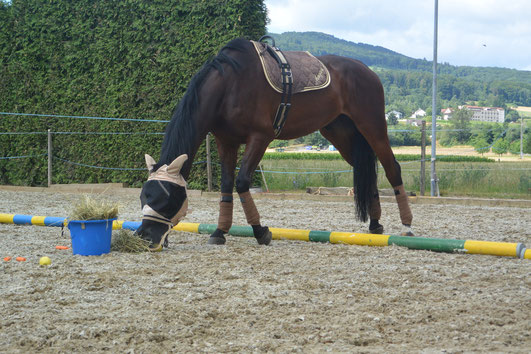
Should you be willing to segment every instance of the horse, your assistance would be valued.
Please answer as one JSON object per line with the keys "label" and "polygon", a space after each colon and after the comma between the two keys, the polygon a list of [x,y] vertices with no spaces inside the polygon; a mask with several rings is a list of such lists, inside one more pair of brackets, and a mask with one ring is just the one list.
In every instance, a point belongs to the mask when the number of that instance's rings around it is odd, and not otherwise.
{"label": "horse", "polygon": [[[330,84],[324,88],[292,95],[289,114],[280,132],[275,131],[273,122],[282,97],[267,81],[259,57],[251,41],[239,38],[232,40],[221,48],[216,56],[206,62],[192,78],[184,95],[176,107],[165,131],[159,161],[145,154],[149,177],[141,190],[142,222],[136,233],[150,242],[152,251],[160,251],[167,243],[168,232],[186,215],[187,206],[186,183],[195,155],[209,132],[214,136],[221,164],[220,207],[217,229],[209,236],[208,244],[223,245],[232,223],[234,186],[240,199],[247,221],[252,227],[255,238],[259,244],[268,245],[273,237],[268,227],[261,225],[259,214],[250,192],[252,176],[268,146],[275,138],[285,140],[297,138],[319,130],[323,136],[335,146],[341,155],[353,168],[354,198],[357,218],[363,222],[369,221],[369,233],[383,233],[383,227],[380,223],[381,209],[377,186],[377,164],[379,160],[394,191],[403,228],[402,234],[413,235],[411,229],[412,217],[401,175],[401,169],[390,147],[385,116],[384,91],[378,76],[359,60],[333,55],[316,57],[329,70]],[[238,151],[241,145],[245,145],[239,172],[235,178]]]}

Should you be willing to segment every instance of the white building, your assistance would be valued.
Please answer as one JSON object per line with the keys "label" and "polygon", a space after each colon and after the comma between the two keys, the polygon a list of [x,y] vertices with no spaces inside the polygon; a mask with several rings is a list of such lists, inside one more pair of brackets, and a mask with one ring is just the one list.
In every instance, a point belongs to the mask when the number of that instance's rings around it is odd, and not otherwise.
{"label": "white building", "polygon": [[[503,108],[495,107],[483,107],[466,105],[464,106],[459,106],[458,109],[465,109],[469,111],[473,112],[473,117],[472,115],[471,120],[478,121],[490,122],[503,123],[505,120],[505,112]],[[442,119],[446,120],[450,120],[455,110],[451,108],[447,108],[445,109],[441,109]]]}
{"label": "white building", "polygon": [[495,107],[490,107],[468,106],[458,107],[460,108],[464,108],[468,110],[473,112],[473,116],[472,116],[471,120],[478,121],[490,122],[503,123],[505,120],[505,112],[503,108]]}
{"label": "white building", "polygon": [[443,121],[444,120],[450,120],[454,111],[452,108],[447,108],[445,109],[441,109],[441,113]]}
{"label": "white building", "polygon": [[391,111],[387,113],[386,114],[385,116],[386,118],[387,121],[389,117],[392,113],[397,119],[402,119],[403,117],[403,113],[395,110],[393,110]]}
{"label": "white building", "polygon": [[411,118],[415,119],[424,117],[426,116],[426,112],[420,108],[414,112],[410,117]]}

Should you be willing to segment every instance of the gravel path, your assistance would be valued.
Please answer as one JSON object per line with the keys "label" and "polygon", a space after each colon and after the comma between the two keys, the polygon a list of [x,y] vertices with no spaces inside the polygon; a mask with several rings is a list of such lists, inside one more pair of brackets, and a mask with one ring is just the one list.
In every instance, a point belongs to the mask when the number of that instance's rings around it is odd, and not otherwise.
{"label": "gravel path", "polygon": [[[270,247],[259,247],[253,239],[229,237],[226,246],[206,246],[206,236],[174,231],[170,238],[170,247],[161,253],[134,255],[114,252],[100,257],[73,256],[71,251],[55,250],[56,245],[70,245],[68,231],[62,237],[60,228],[0,224],[0,257],[13,256],[12,262],[1,261],[0,295],[1,303],[0,330],[0,352],[79,352],[111,350],[115,352],[389,352],[529,352],[531,345],[531,261],[512,258],[414,251],[394,246],[379,248],[275,240]],[[415,232],[421,236],[525,243],[531,248],[530,209],[428,205],[412,205]],[[354,221],[354,203],[327,201],[274,200],[260,199],[256,201],[264,224],[275,227],[364,232],[367,226]],[[66,193],[0,191],[0,213],[66,216],[80,196]],[[216,198],[192,197],[186,222],[216,223],[218,203]],[[112,197],[121,203],[120,220],[140,220],[139,196],[121,194]],[[398,211],[395,203],[382,203],[385,233],[400,233]],[[234,224],[245,225],[245,219],[241,207],[236,202]],[[52,266],[39,267],[38,260],[45,255],[52,259]],[[27,257],[26,263],[13,261],[16,256]]]}

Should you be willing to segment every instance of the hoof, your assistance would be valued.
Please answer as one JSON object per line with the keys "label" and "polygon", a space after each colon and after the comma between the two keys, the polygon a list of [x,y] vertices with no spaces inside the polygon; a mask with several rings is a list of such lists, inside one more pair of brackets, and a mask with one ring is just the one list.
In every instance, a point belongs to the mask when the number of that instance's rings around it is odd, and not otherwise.
{"label": "hoof", "polygon": [[272,238],[272,234],[269,229],[268,227],[263,227],[259,235],[257,237],[255,234],[255,237],[259,245],[269,245],[271,242]]}
{"label": "hoof", "polygon": [[410,225],[405,225],[404,223],[403,228],[403,233],[402,231],[401,236],[414,236],[414,234],[412,230]]}
{"label": "hoof", "polygon": [[372,234],[383,234],[384,229],[382,225],[379,225],[379,226],[373,229],[369,229],[369,232]]}
{"label": "hoof", "polygon": [[378,220],[374,219],[372,219],[370,220],[369,229],[369,233],[374,234],[382,234],[384,230],[383,226],[380,224],[379,224]]}
{"label": "hoof", "polygon": [[210,237],[208,241],[208,244],[211,245],[223,245],[226,243],[226,239],[222,230],[218,229],[215,230],[215,231]]}

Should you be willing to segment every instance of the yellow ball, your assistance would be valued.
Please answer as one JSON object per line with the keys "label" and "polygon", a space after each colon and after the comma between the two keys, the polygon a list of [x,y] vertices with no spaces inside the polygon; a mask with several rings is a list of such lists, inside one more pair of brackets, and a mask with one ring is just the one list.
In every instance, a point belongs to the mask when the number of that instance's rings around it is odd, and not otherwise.
{"label": "yellow ball", "polygon": [[45,256],[40,258],[39,263],[42,266],[46,266],[51,264],[51,259],[49,257]]}

